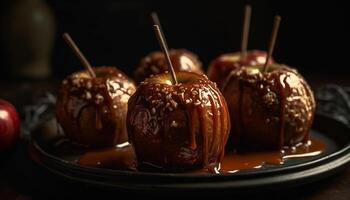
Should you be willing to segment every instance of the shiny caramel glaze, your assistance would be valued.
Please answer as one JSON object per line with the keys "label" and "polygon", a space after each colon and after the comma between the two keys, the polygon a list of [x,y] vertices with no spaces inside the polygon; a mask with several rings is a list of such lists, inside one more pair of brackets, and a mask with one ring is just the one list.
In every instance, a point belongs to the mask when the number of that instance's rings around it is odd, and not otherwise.
{"label": "shiny caramel glaze", "polygon": [[224,155],[224,151],[230,128],[230,123],[228,111],[226,103],[222,95],[214,83],[209,80],[206,76],[188,72],[177,72],[178,85],[171,85],[171,76],[167,73],[157,75],[147,79],[139,85],[137,90],[133,96],[129,99],[129,108],[127,118],[129,140],[134,148],[139,164],[144,165],[150,165],[165,170],[184,170],[202,168],[219,163]]}
{"label": "shiny caramel glaze", "polygon": [[119,145],[115,147],[104,149],[100,149],[95,151],[91,151],[87,152],[81,156],[80,157],[77,162],[82,165],[93,167],[104,168],[123,170],[130,170],[135,171],[137,168],[137,163],[135,154],[133,149],[131,145],[127,142],[124,143]]}
{"label": "shiny caramel glaze", "polygon": [[[139,83],[152,75],[160,74],[165,72],[169,70],[166,59],[163,52],[156,51],[152,52],[142,59],[139,65],[134,74],[135,80],[138,84]],[[187,50],[183,49],[171,49],[169,52],[171,61],[175,71],[184,71],[193,72],[199,74],[203,74],[202,64],[198,58],[198,56],[191,52]]]}
{"label": "shiny caramel glaze", "polygon": [[[208,77],[209,79],[217,83],[219,88],[221,89],[224,81],[233,69],[234,70],[241,68],[239,67],[246,66],[250,66],[261,65],[265,63],[267,54],[265,51],[255,50],[250,50],[252,51],[248,51],[246,57],[244,58],[240,57],[242,56],[240,52],[230,53],[224,54],[220,56],[211,62],[208,68],[208,73],[207,71]],[[268,64],[272,64],[274,62],[271,58]]]}
{"label": "shiny caramel glaze", "polygon": [[324,152],[326,147],[324,143],[320,140],[312,138],[306,143],[300,143],[298,145],[291,147],[286,147],[280,150],[268,151],[249,152],[237,153],[227,153],[224,158],[219,167],[211,171],[217,173],[234,173],[243,170],[247,170],[256,169],[260,168],[266,164],[271,165],[283,165],[286,160],[291,159],[301,159],[303,158],[317,156]]}
{"label": "shiny caramel glaze", "polygon": [[120,71],[114,67],[96,67],[94,70],[96,74],[97,78],[92,78],[86,70],[74,73],[63,80],[61,87],[60,87],[57,99],[56,112],[57,118],[65,133],[73,142],[86,146],[93,147],[105,147],[110,146],[127,141],[126,119],[127,107],[127,103],[131,95],[135,92],[136,88],[132,80],[130,79]]}
{"label": "shiny caramel glaze", "polygon": [[315,108],[315,102],[313,94],[310,88],[302,76],[297,73],[297,71],[286,66],[274,64],[270,65],[267,72],[262,72],[262,66],[248,67],[243,67],[237,70],[232,71],[223,85],[223,92],[229,108],[232,125],[230,143],[229,148],[242,149],[248,150],[255,149],[280,149],[284,146],[292,146],[301,143],[306,143],[309,139],[309,133],[313,120]]}

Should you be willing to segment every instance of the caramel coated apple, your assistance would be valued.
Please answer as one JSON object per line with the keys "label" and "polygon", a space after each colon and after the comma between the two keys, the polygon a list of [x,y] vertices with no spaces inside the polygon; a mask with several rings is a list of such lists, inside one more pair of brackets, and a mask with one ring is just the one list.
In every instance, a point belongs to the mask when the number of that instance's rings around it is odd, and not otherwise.
{"label": "caramel coated apple", "polygon": [[134,147],[137,158],[140,165],[149,165],[164,170],[173,170],[181,171],[185,170],[206,168],[218,164],[224,155],[224,151],[230,128],[230,124],[229,115],[226,103],[222,95],[214,83],[209,80],[206,76],[188,72],[178,72],[177,77],[179,84],[172,85],[170,74],[166,73],[157,75],[147,79],[139,85],[138,89],[129,101],[129,108],[127,118],[129,140]]}
{"label": "caramel coated apple", "polygon": [[[138,67],[135,72],[135,79],[137,83],[139,83],[152,75],[160,74],[165,72],[169,70],[167,63],[164,53],[159,51],[156,51],[151,53],[142,59]],[[202,65],[196,54],[184,49],[171,49],[169,52],[173,67],[176,72],[180,71],[184,71],[193,72],[199,74],[203,74]]]}
{"label": "caramel coated apple", "polygon": [[96,74],[96,78],[91,77],[87,70],[76,72],[66,78],[63,82],[59,90],[57,101],[56,110],[57,119],[66,134],[73,142],[90,147],[109,147],[127,141],[126,118],[128,101],[131,95],[135,92],[136,88],[132,80],[130,79],[120,71],[114,67],[97,67],[93,69]]}
{"label": "caramel coated apple", "polygon": [[223,92],[229,108],[232,124],[230,144],[227,147],[246,150],[278,150],[285,146],[291,147],[299,144],[308,142],[309,138],[309,133],[313,120],[315,109],[315,102],[312,90],[301,75],[295,70],[284,65],[274,64],[268,66],[268,72],[262,72],[263,66],[243,67],[231,72],[223,86]]}
{"label": "caramel coated apple", "polygon": [[[241,52],[231,53],[221,55],[210,63],[207,74],[208,74],[209,79],[217,83],[219,88],[221,89],[224,81],[230,73],[233,70],[238,69],[243,66],[249,66],[262,65],[265,63],[267,54],[265,51],[255,50],[250,50],[252,51],[248,51],[245,58],[242,58],[242,56]],[[274,63],[272,59],[271,58],[269,64],[270,64]]]}

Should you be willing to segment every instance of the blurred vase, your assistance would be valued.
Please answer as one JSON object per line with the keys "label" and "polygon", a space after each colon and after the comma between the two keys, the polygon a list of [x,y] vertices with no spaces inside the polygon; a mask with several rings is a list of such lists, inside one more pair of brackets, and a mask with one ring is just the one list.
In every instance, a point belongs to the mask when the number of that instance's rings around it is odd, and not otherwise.
{"label": "blurred vase", "polygon": [[50,59],[55,35],[55,22],[53,12],[43,0],[16,0],[12,2],[3,17],[3,35],[5,50],[7,52],[11,66],[11,70],[15,76],[42,79],[49,77],[51,73]]}

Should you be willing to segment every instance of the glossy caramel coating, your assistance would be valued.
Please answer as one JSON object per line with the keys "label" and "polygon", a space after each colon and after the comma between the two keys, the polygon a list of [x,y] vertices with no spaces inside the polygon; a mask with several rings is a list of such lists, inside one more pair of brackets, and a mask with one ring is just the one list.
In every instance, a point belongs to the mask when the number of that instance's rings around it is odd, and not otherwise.
{"label": "glossy caramel coating", "polygon": [[[241,52],[230,53],[224,54],[220,56],[211,62],[208,68],[208,72],[207,72],[209,79],[217,83],[219,88],[221,89],[224,81],[233,69],[234,70],[241,68],[239,67],[246,66],[250,66],[261,65],[265,63],[267,54],[265,51],[256,50],[252,50],[247,52],[246,58],[242,58],[242,56]],[[271,64],[274,62],[271,58],[269,64]]]}
{"label": "glossy caramel coating", "polygon": [[245,67],[232,71],[223,86],[223,92],[229,108],[232,125],[231,134],[231,143],[228,147],[247,150],[255,150],[280,149],[284,146],[293,146],[309,141],[309,133],[313,120],[315,109],[315,102],[313,93],[303,77],[295,70],[283,65],[269,65],[267,72],[262,72],[263,66]]}
{"label": "glossy caramel coating", "polygon": [[163,170],[171,170],[180,171],[184,170],[205,168],[219,163],[224,155],[224,151],[230,128],[230,124],[229,115],[226,103],[222,95],[214,83],[208,80],[206,76],[188,72],[177,72],[178,85],[171,85],[171,77],[168,73],[157,75],[147,79],[140,84],[134,95],[130,98],[127,119],[129,140],[134,148],[139,164],[144,165],[150,165]]}
{"label": "glossy caramel coating", "polygon": [[74,73],[65,79],[60,87],[57,100],[56,111],[57,118],[65,133],[73,142],[90,147],[107,147],[127,141],[126,118],[128,101],[131,95],[135,92],[136,88],[132,80],[130,79],[120,71],[114,67],[96,67],[94,70],[96,74],[97,78],[92,78],[86,70]]}
{"label": "glossy caramel coating", "polygon": [[[142,59],[139,65],[134,74],[136,83],[139,83],[152,75],[160,74],[165,72],[169,70],[167,63],[164,53],[159,51],[154,51],[156,52],[152,52]],[[198,58],[198,56],[191,52],[187,50],[183,49],[171,49],[169,52],[173,67],[176,72],[180,71],[184,71],[193,72],[199,74],[203,74],[202,64]]]}

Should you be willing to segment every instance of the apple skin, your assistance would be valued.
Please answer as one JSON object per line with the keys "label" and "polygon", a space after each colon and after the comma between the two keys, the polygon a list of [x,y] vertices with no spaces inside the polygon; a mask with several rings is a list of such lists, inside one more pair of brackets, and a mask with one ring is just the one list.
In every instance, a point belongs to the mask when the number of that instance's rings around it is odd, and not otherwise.
{"label": "apple skin", "polygon": [[285,65],[277,64],[269,65],[267,72],[262,72],[263,66],[245,67],[232,71],[223,87],[223,92],[229,108],[232,126],[230,138],[227,147],[245,151],[256,150],[278,150],[285,146],[290,147],[309,141],[309,133],[313,120],[316,106],[313,93],[304,78],[293,69]]}
{"label": "apple skin", "polygon": [[134,82],[115,67],[97,67],[93,69],[98,77],[92,78],[86,70],[74,73],[66,78],[63,82],[59,90],[56,107],[56,114],[58,122],[62,127],[66,135],[73,142],[88,147],[96,148],[103,147],[111,147],[117,144],[122,143],[127,141],[126,121],[127,105],[129,97],[133,94],[136,89]]}
{"label": "apple skin", "polygon": [[205,75],[200,75],[189,72],[179,72],[176,74],[179,84],[175,85],[171,85],[171,77],[168,73],[156,75],[147,79],[139,85],[138,89],[129,101],[129,108],[127,118],[129,142],[133,145],[140,166],[151,166],[160,170],[171,171],[181,171],[205,168],[210,168],[210,166],[216,166],[222,159],[230,128],[230,121],[226,103],[221,93],[214,83],[209,80]]}
{"label": "apple skin", "polygon": [[[167,63],[164,53],[159,51],[154,51],[156,52],[152,52],[142,59],[139,65],[134,74],[135,80],[138,84],[139,83],[152,75],[160,74],[165,72],[169,70]],[[202,68],[202,64],[198,58],[198,56],[191,52],[185,49],[171,49],[169,52],[173,67],[176,72],[180,71],[184,71],[193,72],[199,74],[203,74],[204,72]]]}
{"label": "apple skin", "polygon": [[[219,88],[221,89],[224,81],[230,73],[230,71],[237,69],[243,66],[250,66],[261,65],[265,63],[266,61],[267,54],[265,51],[255,50],[250,50],[252,51],[248,51],[246,56],[243,60],[240,52],[230,53],[224,54],[213,60],[210,64],[208,68],[207,74],[209,79],[217,83]],[[273,59],[270,59],[269,64],[270,64],[274,63]]]}
{"label": "apple skin", "polygon": [[7,101],[3,100],[0,99],[0,153],[10,149],[15,143],[18,137],[19,137],[20,127],[20,119],[16,109],[12,104]]}

